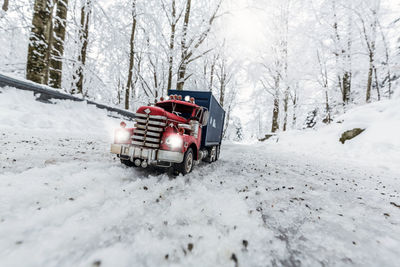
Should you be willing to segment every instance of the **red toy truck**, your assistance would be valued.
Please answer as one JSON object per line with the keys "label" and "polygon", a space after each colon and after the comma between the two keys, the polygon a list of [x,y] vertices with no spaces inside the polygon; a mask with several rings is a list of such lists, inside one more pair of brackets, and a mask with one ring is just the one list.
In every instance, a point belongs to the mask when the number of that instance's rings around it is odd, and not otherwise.
{"label": "red toy truck", "polygon": [[210,92],[169,90],[169,99],[165,100],[161,98],[159,102],[153,105],[139,107],[136,113],[134,128],[127,128],[125,123],[121,121],[121,128],[115,130],[114,142],[111,146],[111,153],[116,154],[125,165],[145,168],[149,166],[166,167],[173,167],[175,171],[184,174],[191,172],[195,162],[203,161],[214,162],[219,158],[225,116],[225,112]]}

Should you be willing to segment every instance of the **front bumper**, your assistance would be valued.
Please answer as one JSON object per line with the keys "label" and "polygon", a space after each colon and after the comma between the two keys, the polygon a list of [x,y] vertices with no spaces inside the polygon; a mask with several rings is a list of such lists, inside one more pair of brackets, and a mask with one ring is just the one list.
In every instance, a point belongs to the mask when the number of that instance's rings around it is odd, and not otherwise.
{"label": "front bumper", "polygon": [[122,158],[129,159],[133,162],[136,159],[146,160],[150,165],[158,165],[158,163],[162,162],[179,163],[183,162],[184,154],[180,152],[176,152],[172,151],[155,149],[146,148],[125,144],[111,144],[111,153],[116,154]]}

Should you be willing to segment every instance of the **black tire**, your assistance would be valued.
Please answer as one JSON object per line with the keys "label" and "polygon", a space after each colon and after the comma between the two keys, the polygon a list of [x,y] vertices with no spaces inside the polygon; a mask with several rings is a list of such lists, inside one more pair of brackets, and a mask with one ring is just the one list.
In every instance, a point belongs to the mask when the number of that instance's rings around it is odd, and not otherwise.
{"label": "black tire", "polygon": [[132,162],[129,160],[124,159],[120,159],[121,163],[128,167],[136,167],[136,165]]}
{"label": "black tire", "polygon": [[185,175],[191,172],[193,168],[194,164],[194,154],[192,148],[189,148],[186,152],[184,156],[183,162],[179,164],[176,164],[174,170]]}
{"label": "black tire", "polygon": [[206,160],[210,163],[215,162],[217,159],[217,154],[218,146],[213,146],[209,148],[208,153],[209,153],[208,160]]}
{"label": "black tire", "polygon": [[217,161],[219,159],[220,155],[220,145],[216,146],[216,152],[215,161]]}

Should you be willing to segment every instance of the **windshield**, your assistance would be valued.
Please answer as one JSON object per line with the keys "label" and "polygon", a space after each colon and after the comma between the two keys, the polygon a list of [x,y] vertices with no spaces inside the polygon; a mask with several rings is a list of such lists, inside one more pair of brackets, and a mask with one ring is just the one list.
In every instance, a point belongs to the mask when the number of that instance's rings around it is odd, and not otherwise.
{"label": "windshield", "polygon": [[194,107],[186,105],[176,103],[172,102],[159,102],[161,103],[157,103],[156,106],[162,108],[166,111],[185,118],[188,119],[192,116],[193,111]]}

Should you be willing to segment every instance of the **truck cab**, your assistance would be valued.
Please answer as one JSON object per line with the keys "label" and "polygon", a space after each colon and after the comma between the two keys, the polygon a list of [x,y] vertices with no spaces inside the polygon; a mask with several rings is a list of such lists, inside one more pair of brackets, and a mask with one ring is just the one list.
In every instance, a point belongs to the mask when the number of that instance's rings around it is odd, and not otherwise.
{"label": "truck cab", "polygon": [[[171,94],[167,100],[163,99],[153,105],[143,106],[139,108],[135,114],[135,123],[133,128],[126,128],[126,123],[122,122],[120,128],[115,130],[115,135],[114,142],[111,146],[111,153],[116,154],[125,165],[145,168],[149,166],[168,167],[172,167],[178,172],[186,174],[192,171],[194,163],[204,160],[210,162],[216,161],[219,156],[220,139],[216,144],[209,146],[203,144],[208,131],[204,131],[211,117],[207,105],[196,105],[196,99],[188,94],[191,91],[175,91],[178,93]],[[207,92],[208,99],[211,99],[211,93]],[[192,94],[199,96],[199,92],[192,92]],[[219,138],[222,139],[222,130]],[[185,94],[179,94],[179,92],[185,92]],[[211,121],[215,124],[215,120]]]}

